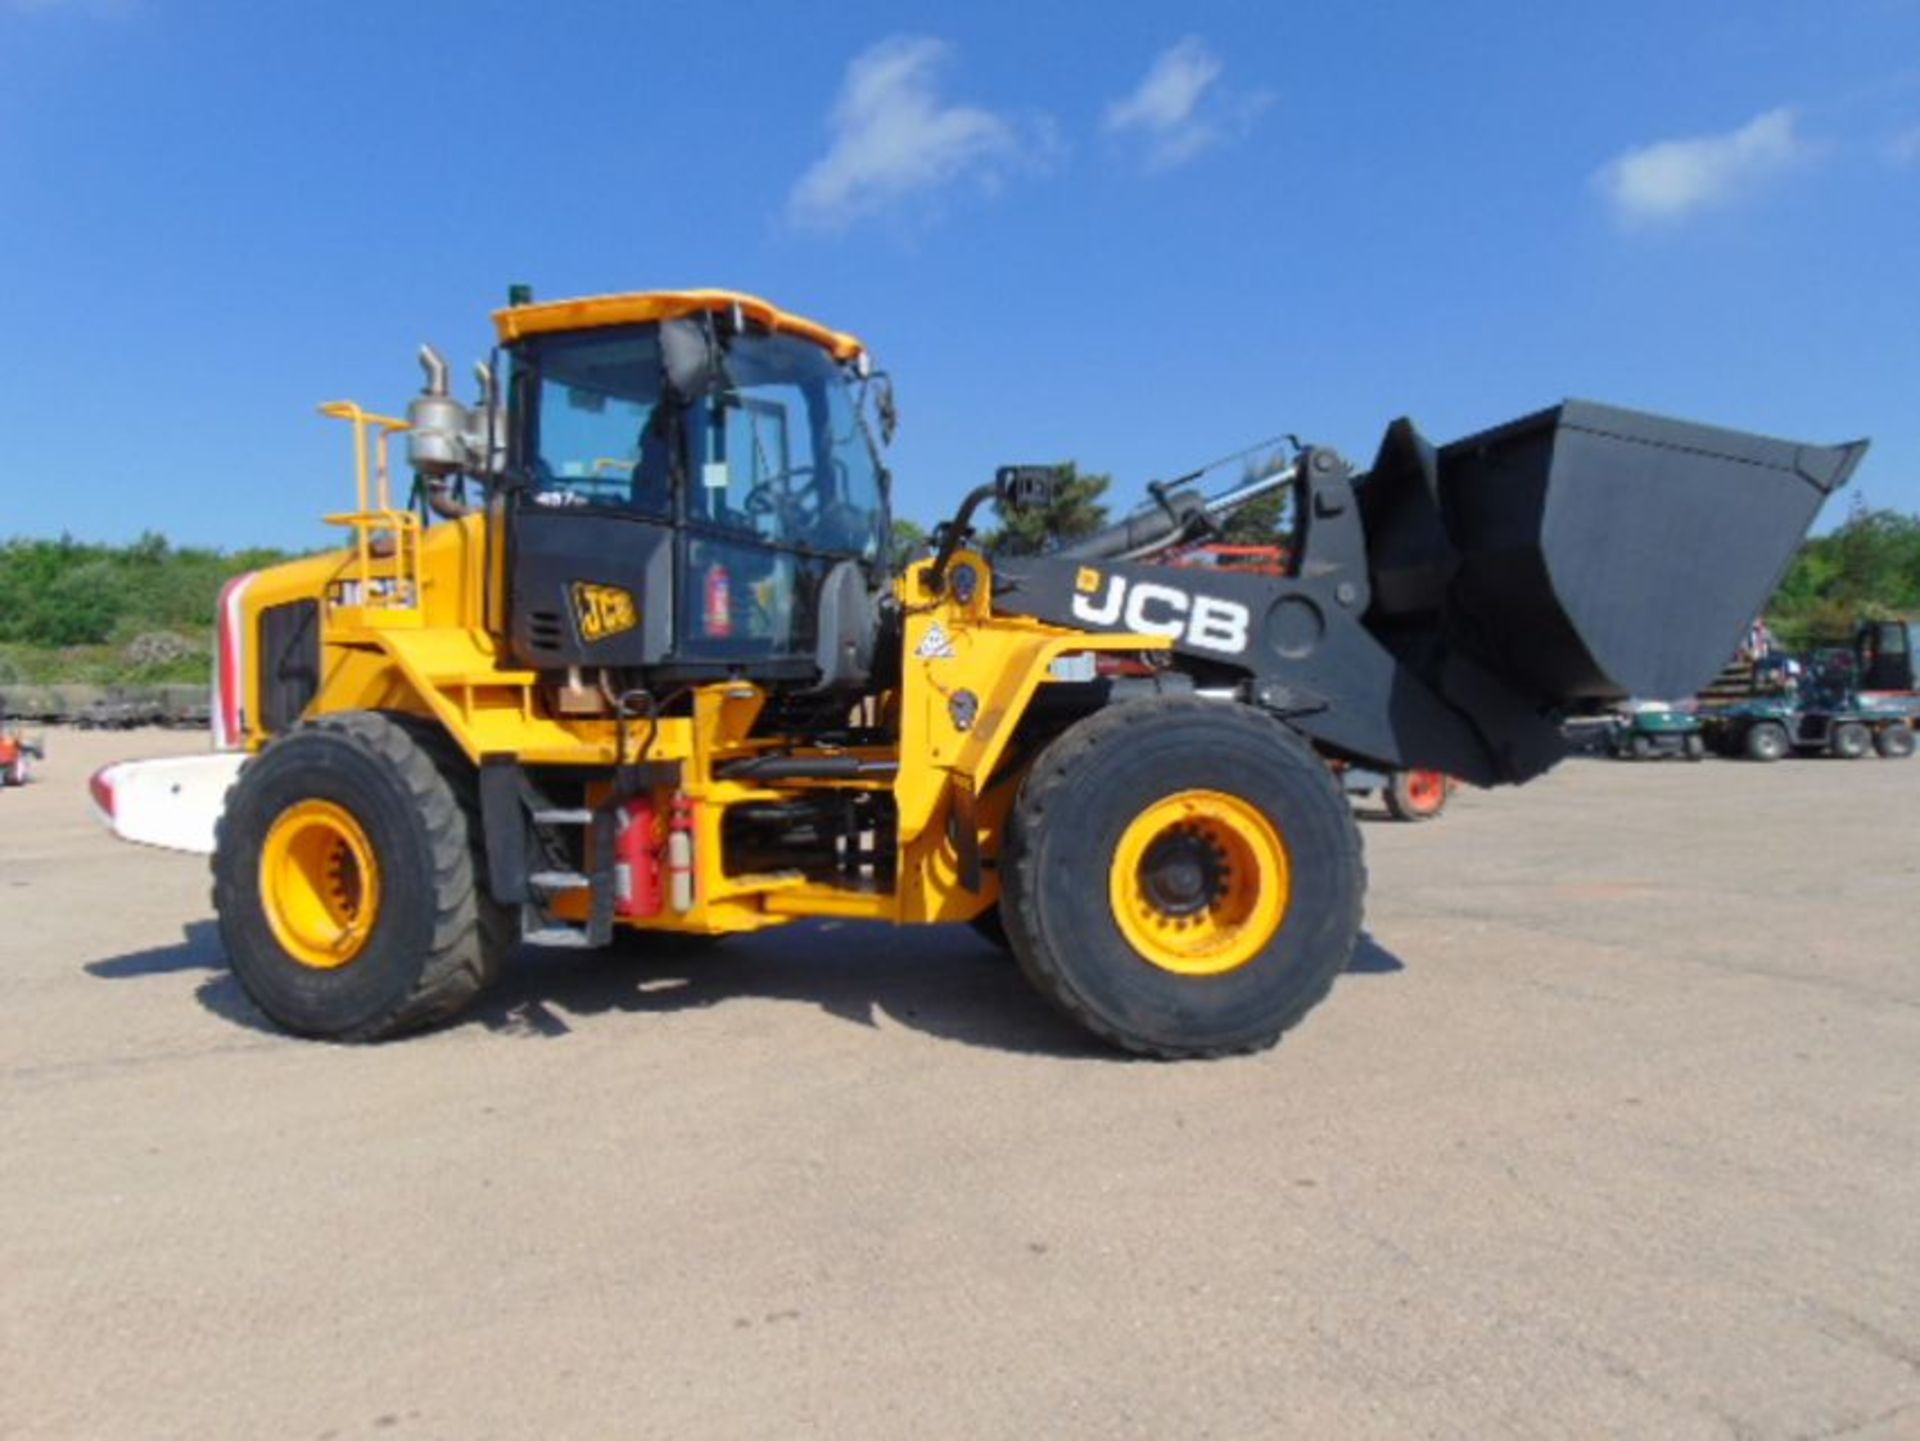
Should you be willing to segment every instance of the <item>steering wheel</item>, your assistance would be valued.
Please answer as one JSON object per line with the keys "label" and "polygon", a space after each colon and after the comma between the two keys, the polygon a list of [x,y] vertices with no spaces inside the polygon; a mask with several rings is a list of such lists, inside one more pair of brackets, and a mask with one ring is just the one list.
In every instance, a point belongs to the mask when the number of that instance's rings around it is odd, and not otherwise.
{"label": "steering wheel", "polygon": [[[809,531],[820,517],[822,496],[813,481],[815,469],[811,464],[791,468],[754,485],[743,499],[743,511],[750,516],[775,516],[783,532],[790,535]],[[796,490],[793,483],[796,478],[804,478],[807,483]]]}

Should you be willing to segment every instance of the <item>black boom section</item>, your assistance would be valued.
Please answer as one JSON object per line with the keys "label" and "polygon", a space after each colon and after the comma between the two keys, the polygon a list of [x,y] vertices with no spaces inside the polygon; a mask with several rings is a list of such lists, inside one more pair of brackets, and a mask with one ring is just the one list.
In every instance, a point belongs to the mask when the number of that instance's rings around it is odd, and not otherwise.
{"label": "black boom section", "polygon": [[1669,699],[1691,694],[1719,669],[1776,585],[1826,495],[1846,482],[1866,446],[1813,447],[1574,401],[1436,449],[1405,420],[1390,426],[1372,472],[1360,478],[1331,450],[1306,451],[1295,486],[1295,574],[1271,577],[1057,556],[996,562],[996,608],[1090,631],[1167,635],[1186,668],[1239,681],[1246,695],[1336,751],[1389,768],[1439,769],[1479,785],[1529,780],[1564,756],[1557,720],[1567,710],[1634,696]]}
{"label": "black boom section", "polygon": [[[1563,754],[1555,727],[1528,715],[1506,713],[1501,755],[1463,714],[1449,706],[1363,627],[1356,612],[1365,590],[1355,583],[1351,603],[1339,600],[1340,580],[1313,582],[1237,573],[1177,569],[1140,563],[1108,565],[1042,557],[996,564],[996,609],[1092,632],[1169,635],[1180,658],[1247,682],[1248,699],[1288,719],[1296,728],[1340,752],[1390,768],[1416,767],[1442,770],[1481,785],[1523,779],[1549,766]],[[1481,698],[1507,713],[1518,704],[1498,694]],[[1513,753],[1517,737],[1530,738],[1533,748],[1526,757]]]}

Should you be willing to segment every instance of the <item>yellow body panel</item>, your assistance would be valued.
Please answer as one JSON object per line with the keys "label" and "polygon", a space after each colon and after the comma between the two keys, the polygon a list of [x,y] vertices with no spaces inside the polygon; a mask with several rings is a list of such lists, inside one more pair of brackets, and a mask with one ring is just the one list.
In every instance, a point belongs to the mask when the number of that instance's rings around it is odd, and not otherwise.
{"label": "yellow body panel", "polygon": [[[648,926],[708,932],[752,929],[813,915],[923,922],[969,919],[998,900],[993,860],[1019,777],[999,770],[1019,720],[1061,656],[1093,651],[1137,653],[1166,647],[1165,638],[1081,633],[990,613],[985,585],[969,606],[944,596],[928,600],[920,581],[921,564],[898,582],[907,611],[901,686],[879,702],[898,729],[898,747],[863,749],[863,759],[898,765],[891,775],[773,785],[724,779],[717,769],[778,743],[748,738],[767,696],[750,682],[714,683],[695,690],[692,715],[629,723],[626,760],[634,760],[649,728],[648,758],[683,762],[683,787],[695,816],[696,904],[684,914],[665,911]],[[476,515],[427,527],[420,538],[417,604],[363,603],[354,549],[310,557],[262,572],[246,591],[243,627],[254,635],[261,609],[299,599],[319,600],[322,642],[319,687],[308,715],[372,708],[432,717],[472,760],[507,754],[526,764],[609,767],[619,759],[620,729],[609,716],[563,715],[550,709],[537,673],[511,665],[485,622],[490,559],[486,517]],[[775,800],[810,786],[837,786],[891,792],[897,811],[896,883],[890,888],[825,885],[792,873],[727,876],[720,865],[722,820],[727,807],[748,800]],[[951,828],[955,805],[972,803],[975,849],[984,864],[979,890],[968,889]],[[249,747],[257,748],[271,739],[259,725],[257,658],[248,646],[244,676]],[[562,896],[553,905],[558,916],[581,911],[583,898]],[[986,570],[985,559],[964,552],[955,560]]]}
{"label": "yellow body panel", "polygon": [[[860,701],[866,720],[895,734],[894,744],[857,749],[862,774],[833,780],[728,779],[725,767],[774,748],[801,759],[838,753],[751,734],[768,696],[752,682],[716,682],[693,689],[690,714],[617,723],[587,676],[561,707],[555,677],[520,668],[504,652],[504,550],[500,508],[434,523],[392,502],[387,445],[406,423],[338,401],[322,409],[354,427],[356,506],[327,519],[351,531],[348,547],[260,571],[240,594],[241,743],[256,751],[273,739],[264,727],[258,638],[262,611],[292,602],[316,601],[319,621],[318,687],[304,715],[383,709],[432,719],[476,764],[500,756],[528,765],[584,768],[589,802],[607,795],[613,766],[643,759],[680,763],[679,797],[691,810],[694,903],[626,924],[709,933],[749,930],[812,915],[918,922],[969,920],[999,899],[994,861],[1024,763],[1007,759],[1018,724],[1062,657],[1082,653],[1164,651],[1166,637],[1087,634],[1027,619],[993,616],[986,558],[964,551],[952,558],[979,577],[966,603],[927,583],[931,562],[920,562],[895,582],[905,629],[900,680],[895,690]],[[862,790],[892,797],[898,835],[888,885],[872,874],[828,883],[792,872],[729,876],[722,865],[724,815],[741,802],[785,800],[817,788]],[[495,315],[502,338],[662,319],[738,305],[760,324],[810,339],[845,360],[861,353],[859,341],[732,291],[647,292],[515,307]],[[620,591],[579,597],[598,625],[624,629],[637,622],[630,597]],[[588,900],[577,891],[553,895],[548,910],[562,918],[582,919]],[[656,810],[665,816],[671,796],[655,793]]]}
{"label": "yellow body panel", "polygon": [[751,320],[775,332],[792,333],[822,346],[838,360],[853,360],[865,350],[858,338],[780,309],[765,300],[745,293],[716,289],[699,289],[683,291],[639,292],[570,299],[511,307],[493,313],[498,337],[504,344],[534,334],[663,321],[703,312],[721,312],[738,306]]}

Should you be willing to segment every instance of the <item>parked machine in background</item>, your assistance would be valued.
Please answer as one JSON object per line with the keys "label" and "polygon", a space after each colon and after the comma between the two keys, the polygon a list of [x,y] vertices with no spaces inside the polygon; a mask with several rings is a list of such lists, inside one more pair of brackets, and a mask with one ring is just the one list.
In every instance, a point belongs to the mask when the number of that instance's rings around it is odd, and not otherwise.
{"label": "parked machine in background", "polygon": [[0,722],[0,786],[15,787],[25,785],[31,777],[32,764],[45,758],[44,742],[26,739],[15,724]]}
{"label": "parked machine in background", "polygon": [[1746,699],[1717,705],[1701,714],[1706,745],[1718,755],[1770,762],[1793,756],[1823,756],[1841,759],[1906,758],[1916,751],[1912,703],[1896,695],[1862,693],[1857,684],[1861,673],[1854,653],[1836,647],[1801,658],[1781,656],[1755,667],[1754,694]]}
{"label": "parked machine in background", "polygon": [[1410,769],[1387,772],[1361,766],[1342,766],[1337,768],[1344,790],[1350,795],[1360,797],[1378,796],[1389,818],[1403,822],[1419,822],[1437,818],[1445,809],[1457,782],[1439,770]]}
{"label": "parked machine in background", "polygon": [[1920,622],[1908,620],[1869,620],[1859,623],[1852,640],[1853,687],[1863,702],[1875,710],[1896,710],[1911,717],[1920,715]]}
{"label": "parked machine in background", "polygon": [[1703,759],[1707,753],[1703,723],[1690,711],[1664,702],[1634,702],[1612,718],[1605,733],[1605,748],[1615,759],[1648,760],[1664,758],[1681,758],[1691,761]]}
{"label": "parked machine in background", "polygon": [[[600,947],[619,933],[718,936],[818,918],[915,924],[999,919],[1026,976],[1063,1013],[1115,1046],[1160,1057],[1220,1055],[1268,1046],[1326,994],[1357,944],[1364,877],[1357,826],[1326,761],[1518,785],[1560,761],[1565,713],[1698,688],[1769,593],[1826,495],[1846,481],[1865,448],[1794,445],[1573,400],[1439,448],[1396,420],[1364,473],[1328,446],[1304,445],[1282,470],[1212,500],[1175,482],[1138,513],[1045,556],[987,557],[972,541],[978,507],[1045,502],[1051,470],[1011,465],[964,498],[925,559],[893,566],[883,441],[894,409],[861,341],[742,294],[693,290],[511,305],[495,315],[500,348],[471,407],[454,400],[437,353],[407,420],[331,404],[355,430],[358,491],[344,549],[263,570],[221,598],[215,736],[239,771],[217,820],[213,888],[223,946],[244,989],[278,1025],[340,1040],[390,1036],[457,1014],[496,974],[515,941]],[[1293,498],[1284,574],[1153,564],[1167,546],[1201,540],[1223,508],[1283,486]],[[396,504],[383,457],[403,434],[423,505]],[[125,788],[107,771],[94,792],[119,828]],[[1127,657],[1140,673],[1101,675],[1103,656]]]}

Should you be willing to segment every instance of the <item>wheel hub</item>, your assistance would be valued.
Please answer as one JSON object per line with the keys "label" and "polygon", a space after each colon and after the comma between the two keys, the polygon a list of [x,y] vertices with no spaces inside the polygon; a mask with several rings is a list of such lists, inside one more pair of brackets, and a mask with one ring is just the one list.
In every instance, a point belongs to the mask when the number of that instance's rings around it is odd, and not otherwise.
{"label": "wheel hub", "polygon": [[1191,915],[1204,910],[1225,895],[1226,850],[1194,827],[1178,826],[1151,844],[1141,863],[1141,885],[1151,903],[1166,914],[1176,916]]}
{"label": "wheel hub", "polygon": [[260,855],[260,892],[262,907],[277,941],[296,962],[315,969],[335,969],[356,960],[364,947],[378,913],[380,872],[371,843],[354,815],[331,801],[306,799],[289,806],[272,824]]}
{"label": "wheel hub", "polygon": [[1109,868],[1109,899],[1117,927],[1142,960],[1161,969],[1188,976],[1220,975],[1249,963],[1269,946],[1285,918],[1290,901],[1290,860],[1273,822],[1250,802],[1224,792],[1197,788],[1171,795],[1145,808],[1121,833]]}

